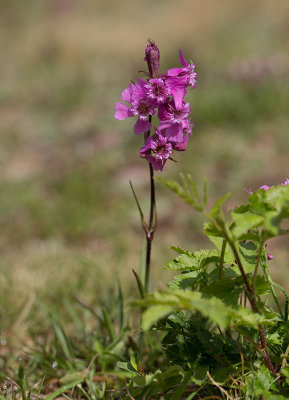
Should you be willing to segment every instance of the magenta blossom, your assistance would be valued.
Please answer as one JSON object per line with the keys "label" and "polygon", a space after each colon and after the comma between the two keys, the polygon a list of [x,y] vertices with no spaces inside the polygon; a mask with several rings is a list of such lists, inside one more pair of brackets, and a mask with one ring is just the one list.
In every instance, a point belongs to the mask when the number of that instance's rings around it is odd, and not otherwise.
{"label": "magenta blossom", "polygon": [[[148,160],[156,170],[162,170],[165,163],[170,157],[173,151],[184,151],[187,147],[188,140],[192,133],[192,124],[190,120],[191,109],[189,103],[184,102],[184,98],[188,87],[194,88],[196,85],[196,79],[197,75],[194,71],[195,66],[192,62],[188,63],[184,58],[181,49],[179,54],[182,67],[178,68],[169,69],[166,74],[159,74],[159,65],[160,55],[159,50],[154,41],[150,40],[145,50],[145,60],[148,65],[148,72],[143,71],[148,78],[146,80],[138,79],[136,83],[132,83],[121,93],[121,100],[126,103],[118,102],[115,105],[115,118],[121,120],[136,116],[137,120],[134,127],[134,134],[140,134],[144,133],[145,144],[140,151],[140,156]],[[154,128],[156,133],[150,136],[152,115],[156,113],[159,120],[158,128]]]}
{"label": "magenta blossom", "polygon": [[167,100],[170,93],[169,90],[162,79],[158,78],[159,79],[151,79],[149,80],[149,84],[145,85],[145,87],[147,91],[147,95],[152,101],[156,101],[159,104],[165,103]]}
{"label": "magenta blossom", "polygon": [[121,120],[138,115],[138,119],[134,127],[135,134],[140,134],[147,131],[151,128],[151,124],[147,120],[147,116],[155,114],[155,105],[147,95],[146,86],[147,82],[139,78],[136,84],[132,83],[123,91],[121,96],[121,100],[125,101],[131,104],[131,107],[119,102],[115,103],[115,113],[114,115],[116,119]]}
{"label": "magenta blossom", "polygon": [[182,97],[176,97],[159,106],[158,117],[160,120],[162,125],[167,127],[165,133],[168,138],[173,142],[182,142],[184,134],[183,133],[183,122],[187,120],[190,114],[191,110],[188,103],[185,104],[182,99]]}
{"label": "magenta blossom", "polygon": [[[180,151],[185,151],[186,149],[189,137],[192,135],[192,128],[193,126],[188,119],[182,121],[182,129],[183,137],[181,141],[177,142],[172,142],[172,144],[173,150]],[[163,135],[168,136],[166,132],[169,127],[171,126],[170,122],[166,121],[162,122],[160,122],[159,129]]]}
{"label": "magenta blossom", "polygon": [[167,160],[172,153],[172,144],[168,142],[168,139],[164,136],[156,129],[156,133],[153,135],[148,137],[145,144],[140,151],[140,156],[147,159],[152,165],[155,170],[162,170]]}
{"label": "magenta blossom", "polygon": [[194,71],[195,67],[194,63],[190,60],[190,64],[184,59],[181,48],[179,51],[180,63],[185,68],[177,68],[169,69],[167,73],[167,77],[166,84],[170,87],[173,92],[178,88],[186,88],[188,87],[195,88],[196,86],[197,73]]}
{"label": "magenta blossom", "polygon": [[270,186],[266,185],[262,185],[259,189],[264,189],[266,191],[270,189]]}

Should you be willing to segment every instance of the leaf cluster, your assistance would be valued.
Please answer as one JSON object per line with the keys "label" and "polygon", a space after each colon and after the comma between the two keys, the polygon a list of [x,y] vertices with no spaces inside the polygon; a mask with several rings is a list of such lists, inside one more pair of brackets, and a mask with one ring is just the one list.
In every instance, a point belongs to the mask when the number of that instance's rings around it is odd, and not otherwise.
{"label": "leaf cluster", "polygon": [[[207,211],[207,183],[205,183],[201,201],[195,185],[190,176],[181,175],[181,183],[170,180],[157,179],[205,217],[203,232],[215,247],[190,251],[172,246],[177,255],[164,268],[176,273],[167,290],[154,292],[143,299],[134,301],[134,305],[142,308],[142,326],[145,331],[159,331],[163,333],[162,346],[170,365],[178,365],[185,371],[191,371],[190,382],[196,383],[201,387],[206,381],[210,385],[221,384],[223,388],[233,387],[245,398],[258,398],[265,393],[281,399],[289,389],[286,379],[286,366],[289,350],[288,319],[288,296],[282,287],[274,283],[270,275],[270,267],[266,251],[266,244],[269,239],[289,233],[284,226],[289,217],[289,186],[283,185],[271,188],[267,191],[261,189],[250,195],[247,202],[232,210],[225,209],[225,204],[229,194],[220,198]],[[203,375],[197,379],[193,378],[197,373]],[[284,301],[280,302],[279,295],[284,295]],[[208,381],[208,373],[212,380]]]}

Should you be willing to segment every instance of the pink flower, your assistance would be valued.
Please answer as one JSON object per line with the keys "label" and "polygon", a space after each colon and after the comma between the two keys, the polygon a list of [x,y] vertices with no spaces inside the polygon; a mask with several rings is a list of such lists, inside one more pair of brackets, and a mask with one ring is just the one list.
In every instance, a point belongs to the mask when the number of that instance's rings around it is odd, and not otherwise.
{"label": "pink flower", "polygon": [[[140,156],[152,163],[154,169],[162,170],[165,163],[173,151],[185,151],[189,138],[192,133],[192,125],[189,118],[191,110],[189,103],[185,103],[184,99],[188,87],[194,88],[196,85],[196,79],[197,75],[194,71],[195,66],[190,60],[190,64],[185,60],[181,50],[179,52],[181,68],[168,69],[167,74],[159,74],[159,61],[160,57],[159,50],[155,43],[149,39],[149,43],[145,50],[145,60],[148,66],[148,72],[143,71],[148,77],[146,80],[140,79],[135,83],[131,83],[121,94],[121,102],[115,103],[115,111],[114,115],[116,119],[121,120],[137,116],[137,120],[134,126],[134,134],[140,134],[145,133],[145,143],[140,152]],[[151,116],[155,114],[158,109],[159,126],[154,135],[150,137],[151,121]]]}
{"label": "pink flower", "polygon": [[[172,146],[173,150],[180,151],[185,151],[186,149],[189,137],[192,135],[192,128],[193,126],[188,119],[182,121],[182,131],[183,137],[181,141],[177,142],[172,142]],[[164,136],[167,136],[166,130],[170,127],[170,123],[166,121],[160,123],[159,128],[159,129]]]}
{"label": "pink flower", "polygon": [[151,124],[147,120],[147,116],[155,114],[155,103],[147,96],[147,92],[145,87],[147,84],[147,82],[139,78],[136,84],[132,83],[123,91],[121,96],[121,100],[125,101],[131,104],[131,106],[126,105],[122,103],[118,102],[115,105],[115,112],[114,117],[119,120],[121,120],[138,115],[138,119],[134,127],[134,134],[140,134],[150,130]]}
{"label": "pink flower", "polygon": [[162,170],[167,160],[172,152],[172,144],[168,142],[167,138],[164,136],[156,129],[156,133],[153,135],[148,137],[145,144],[140,151],[140,156],[147,159],[152,165],[155,170]]}
{"label": "pink flower", "polygon": [[179,51],[180,63],[185,68],[177,68],[169,69],[167,73],[167,77],[166,82],[167,86],[171,88],[173,92],[177,88],[185,88],[189,87],[194,88],[196,87],[197,72],[194,72],[195,66],[191,60],[190,64],[184,59],[181,48]]}
{"label": "pink flower", "polygon": [[266,191],[270,189],[270,186],[266,185],[262,185],[259,189],[264,189]]}
{"label": "pink flower", "polygon": [[149,80],[149,84],[145,85],[145,87],[147,91],[147,95],[152,101],[156,101],[156,103],[161,104],[166,102],[170,93],[169,90],[162,79],[158,78],[159,79],[151,79]]}
{"label": "pink flower", "polygon": [[183,139],[183,123],[188,119],[191,110],[188,103],[185,104],[183,101],[183,96],[179,95],[181,92],[177,92],[175,96],[164,104],[161,104],[159,107],[158,116],[161,122],[162,128],[166,127],[165,135],[170,141],[175,142],[181,142]]}

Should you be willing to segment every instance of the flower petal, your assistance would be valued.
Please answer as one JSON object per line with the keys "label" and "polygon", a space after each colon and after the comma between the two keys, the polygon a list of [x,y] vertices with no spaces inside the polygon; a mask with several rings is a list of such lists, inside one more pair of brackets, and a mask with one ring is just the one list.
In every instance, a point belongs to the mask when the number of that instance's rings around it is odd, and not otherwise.
{"label": "flower petal", "polygon": [[185,68],[172,68],[174,69],[170,69],[167,71],[167,75],[170,76],[177,76],[185,71]]}
{"label": "flower petal", "polygon": [[115,111],[114,115],[115,119],[120,120],[127,119],[125,118],[131,117],[134,115],[130,107],[122,103],[118,102],[116,103],[115,104]]}
{"label": "flower petal", "polygon": [[270,189],[270,186],[266,185],[262,185],[259,189],[264,189],[266,191]]}
{"label": "flower petal", "polygon": [[181,125],[178,123],[174,123],[168,127],[165,131],[165,135],[170,141],[175,142],[182,142],[183,138],[183,131]]}
{"label": "flower petal", "polygon": [[132,99],[133,89],[133,85],[132,83],[125,89],[124,89],[121,95],[121,100],[125,101],[129,103],[131,103]]}
{"label": "flower petal", "polygon": [[162,171],[164,164],[164,162],[162,160],[154,158],[153,156],[148,156],[147,159],[152,165],[153,169],[156,170],[160,170]]}
{"label": "flower petal", "polygon": [[148,152],[151,148],[151,144],[153,140],[152,136],[149,136],[146,142],[142,147],[140,150],[140,155],[143,159],[144,158],[146,157]]}
{"label": "flower petal", "polygon": [[141,134],[150,130],[151,126],[150,122],[149,121],[138,118],[138,119],[134,127],[134,133],[137,134]]}
{"label": "flower petal", "polygon": [[179,151],[185,151],[186,149],[189,137],[189,134],[187,134],[184,138],[182,142],[178,142],[174,143],[173,148],[174,150]]}
{"label": "flower petal", "polygon": [[181,65],[185,67],[189,65],[185,59],[184,60],[183,54],[181,48],[179,51],[179,56]]}
{"label": "flower petal", "polygon": [[183,100],[186,93],[186,89],[183,87],[174,87],[176,88],[172,88],[171,90],[175,103],[176,109],[179,110],[183,105]]}

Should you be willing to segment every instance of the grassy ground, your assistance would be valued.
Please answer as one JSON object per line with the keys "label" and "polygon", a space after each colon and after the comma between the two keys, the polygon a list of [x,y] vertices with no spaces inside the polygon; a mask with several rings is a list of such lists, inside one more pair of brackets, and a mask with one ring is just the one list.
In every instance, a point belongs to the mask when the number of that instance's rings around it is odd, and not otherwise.
{"label": "grassy ground", "polygon": [[[21,363],[19,357],[29,360],[26,367],[32,383],[37,385],[44,372],[49,377],[45,382],[45,392],[54,391],[59,379],[69,370],[76,371],[86,367],[93,354],[95,316],[71,296],[76,297],[96,310],[115,295],[117,305],[119,293],[114,287],[117,275],[125,293],[129,293],[133,284],[131,268],[138,269],[140,251],[143,237],[128,180],[132,180],[142,205],[148,206],[148,169],[146,163],[137,156],[141,138],[132,135],[132,121],[117,122],[113,118],[113,104],[119,99],[121,90],[144,68],[143,53],[147,38],[152,37],[160,46],[162,70],[178,65],[178,50],[181,46],[186,57],[194,59],[199,75],[198,88],[187,95],[193,107],[194,135],[185,154],[181,155],[177,164],[168,165],[162,175],[175,178],[179,172],[189,172],[200,184],[205,176],[211,183],[211,199],[230,190],[233,194],[232,206],[247,196],[246,188],[256,189],[263,184],[276,184],[288,177],[289,79],[288,2],[223,0],[219,2],[182,0],[178,1],[106,0],[79,2],[70,0],[36,1],[2,0],[0,4],[1,83],[0,92],[0,219],[1,223],[0,240],[1,255],[0,280],[0,323],[1,333],[0,362],[5,375],[14,379]],[[162,269],[173,253],[167,248],[172,244],[195,249],[204,241],[199,229],[202,223],[189,209],[163,188],[157,186],[159,225],[154,245],[153,260],[154,287],[163,287],[169,279]],[[287,243],[273,242],[268,246],[275,255],[272,266],[276,280],[284,282],[287,275],[284,263],[288,256]],[[82,338],[89,351],[77,347],[77,338],[72,350],[67,348],[55,323],[58,318],[67,333]],[[73,359],[71,352],[80,351],[80,366],[54,366],[59,342],[68,359]],[[41,356],[34,351],[37,343]]]}

